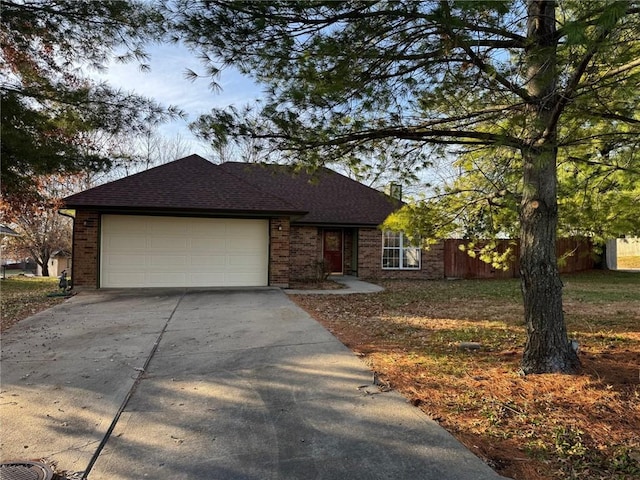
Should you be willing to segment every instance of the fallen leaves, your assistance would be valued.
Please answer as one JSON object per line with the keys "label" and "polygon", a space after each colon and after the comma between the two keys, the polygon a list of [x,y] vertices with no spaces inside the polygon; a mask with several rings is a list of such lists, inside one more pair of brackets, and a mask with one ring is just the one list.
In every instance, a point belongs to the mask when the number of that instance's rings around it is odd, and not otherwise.
{"label": "fallen leaves", "polygon": [[[640,306],[637,293],[640,289],[640,275],[613,276],[596,272],[573,276],[567,282],[565,307],[570,335],[579,341],[583,372],[579,375],[549,375],[519,376],[518,371],[525,340],[517,281],[425,282],[385,281],[386,291],[377,294],[338,296],[294,296],[294,300],[369,364],[381,381],[405,395],[409,401],[435,419],[503,475],[519,480],[579,478],[593,480],[606,478],[631,479],[640,476],[640,350]],[[457,346],[464,342],[480,344],[480,348],[461,349]]]}
{"label": "fallen leaves", "polygon": [[13,325],[27,317],[37,313],[63,301],[65,297],[47,297],[47,294],[57,291],[57,278],[44,277],[44,278],[16,276],[1,280],[2,295],[0,297],[1,312],[2,310],[0,329],[3,332],[7,330]]}

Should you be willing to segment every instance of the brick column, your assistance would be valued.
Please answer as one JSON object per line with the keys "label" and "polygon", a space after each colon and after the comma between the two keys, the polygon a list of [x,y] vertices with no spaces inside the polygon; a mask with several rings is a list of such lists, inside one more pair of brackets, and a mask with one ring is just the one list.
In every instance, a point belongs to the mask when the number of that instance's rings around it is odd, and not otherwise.
{"label": "brick column", "polygon": [[99,257],[99,244],[100,214],[95,211],[91,211],[77,210],[74,222],[73,234],[72,263],[72,280],[74,289],[79,288],[98,288]]}
{"label": "brick column", "polygon": [[270,238],[269,261],[269,285],[283,288],[287,288],[289,284],[290,252],[290,223],[288,217],[278,217],[270,219]]}
{"label": "brick column", "polygon": [[316,264],[322,257],[322,251],[321,238],[318,227],[308,226],[292,226],[290,230],[290,281],[316,280]]}
{"label": "brick column", "polygon": [[444,241],[440,240],[437,244],[430,245],[429,250],[422,250],[422,268],[425,272],[426,278],[431,280],[435,280],[444,278],[444,272],[445,268],[444,263]]}
{"label": "brick column", "polygon": [[358,228],[358,276],[362,278],[375,279],[380,277],[382,272],[381,267],[382,237],[382,231],[376,228]]}

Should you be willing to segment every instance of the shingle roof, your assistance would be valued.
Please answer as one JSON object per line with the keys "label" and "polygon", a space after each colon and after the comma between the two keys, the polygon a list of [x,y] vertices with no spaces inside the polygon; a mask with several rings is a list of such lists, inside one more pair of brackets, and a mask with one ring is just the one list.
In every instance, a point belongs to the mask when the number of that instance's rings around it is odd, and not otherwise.
{"label": "shingle roof", "polygon": [[377,225],[383,222],[388,215],[398,208],[400,204],[381,192],[346,177],[326,168],[322,168],[312,175],[302,171],[296,173],[291,166],[227,162],[219,166],[227,172],[244,179],[264,191],[272,192],[285,199],[300,206],[308,213],[300,219],[296,219],[296,223],[352,225]]}
{"label": "shingle roof", "polygon": [[196,155],[192,155],[88,190],[65,198],[64,203],[69,208],[126,209],[142,209],[178,211],[228,212],[245,213],[249,212],[264,213],[270,212],[301,213],[300,208],[282,199],[259,190],[239,178],[226,173],[216,165]]}
{"label": "shingle roof", "polygon": [[399,203],[378,191],[324,168],[312,175],[302,172],[297,173],[289,166],[267,164],[227,163],[216,165],[196,155],[192,155],[167,164],[64,198],[66,208],[118,211],[194,212],[217,214],[282,214],[294,216],[295,223],[350,225],[378,225],[393,211],[399,207]]}

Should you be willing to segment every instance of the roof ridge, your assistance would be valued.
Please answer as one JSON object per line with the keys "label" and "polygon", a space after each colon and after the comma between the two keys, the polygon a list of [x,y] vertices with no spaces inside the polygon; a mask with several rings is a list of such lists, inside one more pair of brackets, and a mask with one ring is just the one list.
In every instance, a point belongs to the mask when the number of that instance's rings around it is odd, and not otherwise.
{"label": "roof ridge", "polygon": [[197,154],[191,154],[191,155],[170,161],[129,175],[95,186],[85,190],[68,195],[65,199],[69,199],[77,195],[83,194],[115,183],[120,183],[153,171],[169,167],[178,162],[189,160],[200,160],[205,163],[210,165],[212,167],[216,167],[217,165],[201,156]]}

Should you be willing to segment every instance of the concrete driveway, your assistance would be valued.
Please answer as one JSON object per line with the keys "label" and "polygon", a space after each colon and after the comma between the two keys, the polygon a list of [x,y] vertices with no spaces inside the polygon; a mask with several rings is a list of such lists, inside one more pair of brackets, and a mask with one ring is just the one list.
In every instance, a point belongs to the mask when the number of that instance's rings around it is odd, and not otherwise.
{"label": "concrete driveway", "polygon": [[476,480],[501,478],[436,424],[394,392],[382,392],[372,384],[372,374],[360,360],[277,289],[254,290],[164,291],[155,290],[86,292],[16,325],[2,338],[2,368],[0,406],[2,432],[0,461],[44,459],[57,464],[58,471],[85,472],[80,477],[92,480],[153,478],[190,479],[401,479]]}

